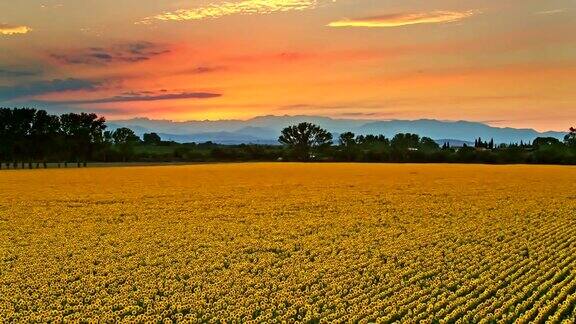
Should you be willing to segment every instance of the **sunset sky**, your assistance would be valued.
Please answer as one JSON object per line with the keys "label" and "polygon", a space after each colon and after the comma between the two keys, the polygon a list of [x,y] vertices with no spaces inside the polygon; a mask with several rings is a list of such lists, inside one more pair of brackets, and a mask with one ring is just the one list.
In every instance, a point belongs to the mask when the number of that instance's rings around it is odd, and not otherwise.
{"label": "sunset sky", "polygon": [[576,123],[576,0],[483,0],[193,0],[21,0],[0,2],[0,106],[32,106],[56,112],[83,111],[97,112],[111,119],[138,117],[179,120],[204,119],[246,119],[261,115],[319,115],[337,118],[370,119],[427,119],[480,121],[496,126],[527,127],[542,130],[565,130]]}

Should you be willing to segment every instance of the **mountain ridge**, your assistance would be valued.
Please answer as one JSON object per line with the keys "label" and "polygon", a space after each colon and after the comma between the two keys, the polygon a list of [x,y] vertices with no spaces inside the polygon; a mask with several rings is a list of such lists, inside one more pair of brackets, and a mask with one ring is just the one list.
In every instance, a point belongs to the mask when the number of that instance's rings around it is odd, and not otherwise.
{"label": "mountain ridge", "polygon": [[562,140],[565,133],[553,131],[541,132],[528,128],[496,127],[479,122],[461,120],[457,121],[447,121],[432,119],[402,120],[393,119],[381,120],[351,119],[338,119],[321,116],[297,115],[293,116],[287,115],[280,116],[267,115],[255,117],[247,120],[198,120],[184,121],[156,120],[144,117],[130,119],[109,121],[110,129],[125,127],[131,128],[139,135],[148,132],[156,132],[165,140],[173,140],[179,142],[204,142],[209,141],[222,144],[275,144],[282,128],[302,122],[309,122],[317,124],[326,129],[335,135],[345,132],[350,131],[358,135],[379,134],[391,137],[398,133],[414,133],[437,140],[449,138],[455,140],[465,142],[473,142],[475,138],[492,139],[497,143],[530,142],[537,137],[554,137]]}

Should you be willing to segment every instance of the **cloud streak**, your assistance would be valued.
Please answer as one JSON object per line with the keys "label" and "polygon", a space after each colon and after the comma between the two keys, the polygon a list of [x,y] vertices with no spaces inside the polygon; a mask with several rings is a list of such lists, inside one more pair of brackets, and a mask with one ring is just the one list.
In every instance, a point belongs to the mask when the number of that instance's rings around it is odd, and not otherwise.
{"label": "cloud streak", "polygon": [[68,78],[70,79],[61,79],[37,81],[28,83],[11,86],[4,86],[0,87],[0,101],[7,101],[24,97],[36,96],[50,93],[70,91],[87,90],[93,90],[100,85],[100,83],[87,80]]}
{"label": "cloud streak", "polygon": [[193,75],[202,74],[206,74],[219,72],[227,70],[227,68],[223,66],[199,66],[197,67],[181,71],[177,74],[188,74]]}
{"label": "cloud streak", "polygon": [[0,76],[7,77],[15,78],[18,77],[28,77],[40,75],[43,72],[36,70],[23,70],[17,69],[19,70],[10,69],[6,69],[0,68]]}
{"label": "cloud streak", "polygon": [[534,14],[539,15],[553,15],[562,13],[566,12],[566,9],[553,9],[555,10],[550,10],[537,12]]}
{"label": "cloud streak", "polygon": [[144,102],[170,100],[191,99],[204,99],[217,98],[223,95],[218,93],[198,92],[192,92],[172,93],[149,95],[144,93],[149,93],[148,91],[143,93],[132,93],[111,97],[93,99],[83,100],[57,101],[48,101],[49,103],[56,104],[66,104],[70,105],[79,104],[94,104],[113,103],[136,102]]}
{"label": "cloud streak", "polygon": [[5,24],[0,24],[0,35],[9,35],[24,34],[28,33],[32,31],[32,28],[31,28],[27,26],[17,26]]}
{"label": "cloud streak", "polygon": [[480,12],[471,10],[462,12],[452,11],[435,11],[424,13],[401,13],[384,15],[361,18],[340,20],[329,23],[327,26],[332,27],[353,27],[376,28],[386,28],[397,27],[420,24],[432,24],[456,22],[473,16]]}
{"label": "cloud streak", "polygon": [[154,16],[146,18],[140,22],[145,24],[150,23],[155,20],[168,21],[184,21],[193,20],[214,19],[226,16],[241,14],[247,15],[260,14],[268,14],[277,12],[296,11],[311,9],[318,7],[323,0],[242,0],[244,1],[233,2],[229,1],[218,4],[212,4],[190,9],[181,9],[171,12],[167,12]]}
{"label": "cloud streak", "polygon": [[162,45],[149,42],[131,42],[133,43],[117,44],[106,48],[100,47],[92,47],[70,53],[59,54],[51,54],[51,57],[64,64],[103,65],[118,63],[134,63],[149,60],[154,57],[171,52]]}

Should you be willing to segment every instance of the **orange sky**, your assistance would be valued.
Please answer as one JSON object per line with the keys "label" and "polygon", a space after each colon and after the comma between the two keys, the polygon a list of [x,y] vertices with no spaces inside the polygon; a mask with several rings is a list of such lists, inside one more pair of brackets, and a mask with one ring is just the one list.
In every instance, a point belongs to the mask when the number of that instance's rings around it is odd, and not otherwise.
{"label": "orange sky", "polygon": [[111,0],[87,1],[65,0],[0,1],[0,106],[31,105],[56,112],[73,111],[95,111],[111,119],[141,117],[181,120],[196,119],[245,119],[260,115],[320,115],[338,118],[378,119],[413,119],[426,118],[480,121],[499,126],[526,127],[542,130],[564,130],[576,123],[576,5],[570,0],[525,1],[513,0],[504,3],[493,1],[410,0],[396,1],[352,0],[205,0],[201,1]]}

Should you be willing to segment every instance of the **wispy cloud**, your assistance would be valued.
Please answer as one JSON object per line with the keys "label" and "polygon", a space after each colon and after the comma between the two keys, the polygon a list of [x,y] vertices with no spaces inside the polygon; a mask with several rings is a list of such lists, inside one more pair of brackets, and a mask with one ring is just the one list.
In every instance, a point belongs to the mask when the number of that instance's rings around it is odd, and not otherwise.
{"label": "wispy cloud", "polygon": [[0,66],[0,76],[8,77],[12,78],[21,77],[27,77],[36,76],[42,74],[42,71],[38,70],[24,69],[9,69],[1,68]]}
{"label": "wispy cloud", "polygon": [[13,25],[3,24],[0,23],[0,35],[8,35],[25,34],[33,30],[31,28],[27,26],[17,26]]}
{"label": "wispy cloud", "polygon": [[240,14],[248,15],[255,14],[268,14],[277,12],[298,11],[316,8],[323,2],[328,0],[245,0],[234,2],[228,1],[217,4],[211,4],[195,8],[187,9],[181,9],[171,12],[167,12],[154,16],[146,18],[138,23],[150,23],[155,20],[170,21],[179,21],[194,20],[213,19],[231,15]]}
{"label": "wispy cloud", "polygon": [[366,27],[371,28],[398,27],[419,24],[445,23],[456,22],[473,16],[479,13],[478,11],[471,10],[462,12],[452,11],[435,11],[423,13],[400,13],[352,19],[345,19],[332,22],[327,25],[330,27]]}
{"label": "wispy cloud", "polygon": [[70,91],[89,90],[94,90],[101,83],[88,80],[76,79],[71,78],[67,79],[44,80],[10,86],[4,86],[0,87],[0,101],[7,101],[21,98],[41,95],[51,93]]}
{"label": "wispy cloud", "polygon": [[159,94],[153,94],[150,92],[135,92],[127,93],[117,96],[93,99],[81,100],[59,101],[46,101],[53,104],[67,104],[71,105],[78,104],[95,104],[112,103],[137,102],[171,100],[188,99],[204,99],[217,98],[222,96],[222,94],[205,92],[190,92],[168,93],[164,90]]}
{"label": "wispy cloud", "polygon": [[63,63],[68,64],[103,65],[117,63],[131,63],[149,60],[153,57],[170,52],[165,46],[149,42],[131,42],[133,43],[117,44],[107,48],[99,47],[92,47],[68,53],[63,53],[51,54],[51,57]]}
{"label": "wispy cloud", "polygon": [[218,72],[223,71],[227,69],[225,66],[200,66],[184,70],[179,72],[178,74],[188,74],[192,75],[197,74],[205,74]]}
{"label": "wispy cloud", "polygon": [[539,15],[551,15],[558,14],[566,12],[566,9],[552,9],[554,10],[549,10],[537,12],[534,14]]}

